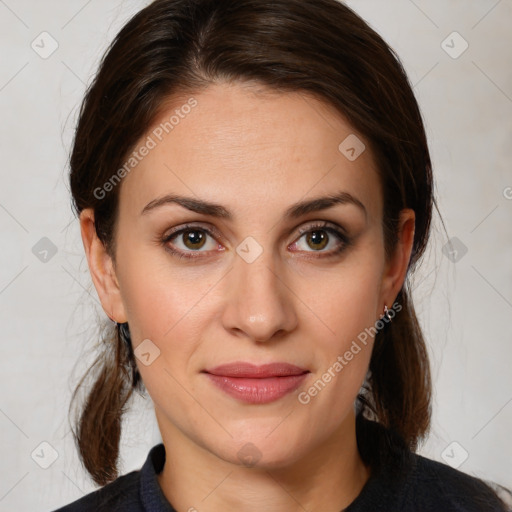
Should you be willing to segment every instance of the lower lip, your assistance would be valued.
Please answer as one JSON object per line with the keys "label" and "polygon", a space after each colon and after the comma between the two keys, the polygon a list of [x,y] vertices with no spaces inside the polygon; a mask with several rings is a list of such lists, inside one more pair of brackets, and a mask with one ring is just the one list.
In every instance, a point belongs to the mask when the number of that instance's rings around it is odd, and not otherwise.
{"label": "lower lip", "polygon": [[277,377],[261,378],[247,378],[220,376],[207,373],[212,382],[222,390],[233,397],[247,403],[260,404],[268,403],[279,399],[298,388],[309,373],[298,375]]}

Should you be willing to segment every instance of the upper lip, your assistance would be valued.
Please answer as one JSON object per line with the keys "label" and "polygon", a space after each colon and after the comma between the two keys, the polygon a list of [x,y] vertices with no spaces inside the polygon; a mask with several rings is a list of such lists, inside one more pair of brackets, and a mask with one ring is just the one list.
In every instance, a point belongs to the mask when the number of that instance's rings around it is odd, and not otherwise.
{"label": "upper lip", "polygon": [[214,375],[230,377],[251,378],[264,378],[273,377],[294,376],[308,373],[308,370],[292,364],[284,362],[279,362],[264,364],[259,366],[246,362],[240,361],[221,365],[203,371],[207,373]]}

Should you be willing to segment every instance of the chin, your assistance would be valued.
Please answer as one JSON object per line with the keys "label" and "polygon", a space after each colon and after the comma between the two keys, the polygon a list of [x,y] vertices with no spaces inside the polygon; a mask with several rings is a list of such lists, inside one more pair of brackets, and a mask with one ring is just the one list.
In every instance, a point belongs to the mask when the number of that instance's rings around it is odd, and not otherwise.
{"label": "chin", "polygon": [[[209,449],[213,454],[229,463],[242,467],[260,469],[274,469],[285,468],[298,461],[307,452],[307,446],[304,439],[296,439],[289,435],[283,430],[280,435],[274,434],[269,435],[269,429],[249,435],[245,432],[240,436],[235,436],[224,443],[215,442],[211,443],[213,449]],[[302,430],[296,427],[295,432],[299,432]]]}

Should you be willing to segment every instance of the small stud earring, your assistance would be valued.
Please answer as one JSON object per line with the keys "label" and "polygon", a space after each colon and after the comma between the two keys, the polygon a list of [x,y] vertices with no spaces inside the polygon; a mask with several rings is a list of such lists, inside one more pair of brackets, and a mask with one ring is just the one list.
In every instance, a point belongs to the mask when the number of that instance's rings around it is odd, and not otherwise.
{"label": "small stud earring", "polygon": [[128,352],[128,356],[129,364],[131,368],[132,378],[132,387],[135,388],[140,379],[140,375],[134,358],[134,354],[131,339],[128,322],[119,323],[115,322],[119,337],[122,343],[124,343]]}

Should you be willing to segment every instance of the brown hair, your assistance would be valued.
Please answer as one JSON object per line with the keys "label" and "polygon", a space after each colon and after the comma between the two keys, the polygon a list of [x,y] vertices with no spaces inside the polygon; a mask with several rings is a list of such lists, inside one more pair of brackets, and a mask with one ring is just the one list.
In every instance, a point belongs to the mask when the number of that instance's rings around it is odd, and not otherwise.
{"label": "brown hair", "polygon": [[[147,131],[165,101],[178,95],[197,92],[217,81],[255,81],[277,91],[310,93],[335,108],[363,135],[370,145],[381,175],[384,203],[383,225],[386,254],[391,254],[397,239],[397,223],[401,208],[412,208],[416,215],[415,236],[409,271],[416,265],[427,244],[434,201],[430,158],[423,122],[416,100],[400,61],[383,39],[349,8],[334,0],[156,0],[133,17],[119,33],[104,56],[97,74],[87,92],[82,105],[70,159],[70,181],[75,211],[78,215],[84,208],[94,208],[96,232],[115,262],[115,232],[119,186],[101,198],[94,192],[113,176],[137,142]],[[396,432],[413,449],[428,430],[430,421],[431,381],[427,353],[406,282],[396,299],[403,309],[376,337],[366,392],[359,397],[360,412]],[[115,339],[105,339],[105,348],[89,371],[95,380],[73,433],[84,464],[96,483],[103,485],[116,478],[122,413],[134,388],[127,368],[133,365],[133,356],[118,327]]]}

